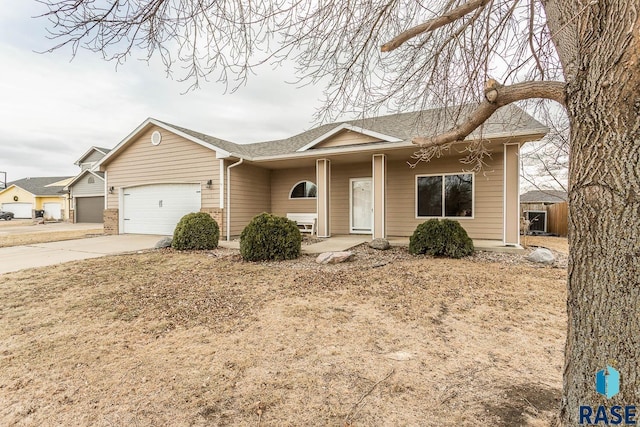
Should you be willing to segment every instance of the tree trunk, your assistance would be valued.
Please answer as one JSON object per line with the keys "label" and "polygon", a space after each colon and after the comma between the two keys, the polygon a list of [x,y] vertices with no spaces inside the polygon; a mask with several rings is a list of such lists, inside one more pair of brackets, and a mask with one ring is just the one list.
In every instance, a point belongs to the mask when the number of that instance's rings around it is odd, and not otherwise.
{"label": "tree trunk", "polygon": [[[575,19],[578,41],[575,74],[567,77],[567,109],[571,124],[571,151],[569,185],[569,212],[568,327],[563,385],[564,389],[560,420],[563,425],[578,425],[580,406],[640,405],[640,226],[640,0],[609,0],[592,2],[570,1],[579,13]],[[620,393],[609,400],[595,391],[595,373],[609,365],[620,371]],[[573,62],[571,58],[564,58],[563,63]]]}

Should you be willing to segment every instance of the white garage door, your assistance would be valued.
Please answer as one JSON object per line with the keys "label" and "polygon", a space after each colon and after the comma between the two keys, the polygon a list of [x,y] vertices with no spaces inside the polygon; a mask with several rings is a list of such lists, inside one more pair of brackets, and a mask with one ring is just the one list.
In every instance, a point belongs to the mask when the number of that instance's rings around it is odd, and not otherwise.
{"label": "white garage door", "polygon": [[14,218],[32,218],[32,203],[2,203],[2,211],[8,211],[14,213]]}
{"label": "white garage door", "polygon": [[44,211],[45,211],[44,215],[45,219],[53,219],[57,220],[61,219],[61,204],[59,203],[44,203],[43,206]]}
{"label": "white garage door", "polygon": [[123,189],[123,233],[144,234],[172,235],[177,223],[185,214],[199,211],[201,206],[201,195],[200,184],[156,184]]}

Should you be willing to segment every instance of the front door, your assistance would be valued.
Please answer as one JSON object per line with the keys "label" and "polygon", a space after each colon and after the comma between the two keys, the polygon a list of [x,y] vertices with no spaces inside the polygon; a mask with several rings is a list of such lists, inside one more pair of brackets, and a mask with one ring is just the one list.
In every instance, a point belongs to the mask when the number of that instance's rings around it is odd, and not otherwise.
{"label": "front door", "polygon": [[371,178],[352,178],[350,181],[350,198],[351,202],[350,215],[350,229],[351,233],[362,234],[372,234],[373,214],[372,182]]}

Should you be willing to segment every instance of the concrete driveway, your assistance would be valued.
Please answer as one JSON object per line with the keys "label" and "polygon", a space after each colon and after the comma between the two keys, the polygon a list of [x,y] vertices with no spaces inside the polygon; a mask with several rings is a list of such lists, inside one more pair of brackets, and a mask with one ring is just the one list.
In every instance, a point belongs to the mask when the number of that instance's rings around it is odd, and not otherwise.
{"label": "concrete driveway", "polygon": [[31,268],[46,266],[72,261],[99,257],[154,248],[155,243],[166,236],[148,235],[127,235],[102,236],[82,239],[0,248],[0,274]]}

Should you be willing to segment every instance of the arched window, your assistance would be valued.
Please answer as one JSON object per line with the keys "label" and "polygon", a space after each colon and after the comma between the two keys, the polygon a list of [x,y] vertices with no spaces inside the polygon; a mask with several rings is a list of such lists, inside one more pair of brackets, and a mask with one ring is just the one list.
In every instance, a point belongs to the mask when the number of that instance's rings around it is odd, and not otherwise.
{"label": "arched window", "polygon": [[89,176],[88,180],[88,184],[94,184],[95,182],[95,180],[93,176]]}
{"label": "arched window", "polygon": [[317,187],[313,182],[309,181],[302,181],[294,185],[290,193],[290,199],[303,198],[316,198],[317,191]]}

